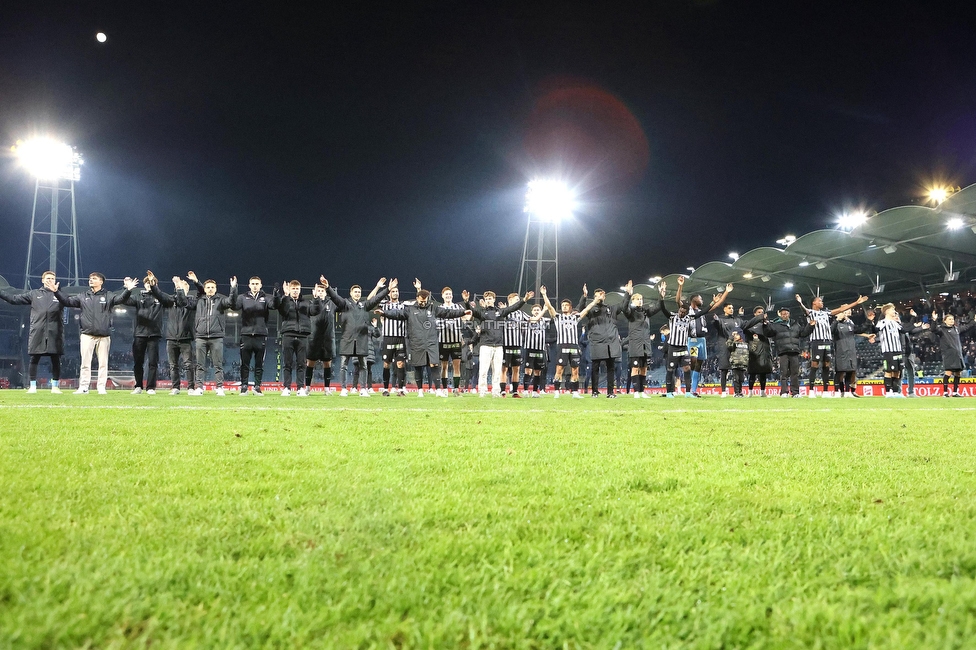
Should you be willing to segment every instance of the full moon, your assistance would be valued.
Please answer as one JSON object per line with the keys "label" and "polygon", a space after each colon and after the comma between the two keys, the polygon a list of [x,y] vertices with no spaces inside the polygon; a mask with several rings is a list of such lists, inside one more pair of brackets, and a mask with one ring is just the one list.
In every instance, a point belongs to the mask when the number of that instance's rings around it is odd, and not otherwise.
{"label": "full moon", "polygon": [[106,34],[102,32],[100,32],[96,34],[96,40],[101,43],[102,43],[106,42],[107,38]]}

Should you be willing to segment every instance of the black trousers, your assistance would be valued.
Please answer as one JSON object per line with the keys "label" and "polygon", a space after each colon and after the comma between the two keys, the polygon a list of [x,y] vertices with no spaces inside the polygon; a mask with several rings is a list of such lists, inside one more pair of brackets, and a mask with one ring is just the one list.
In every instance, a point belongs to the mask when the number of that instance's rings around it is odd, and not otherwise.
{"label": "black trousers", "polygon": [[[254,364],[254,385],[261,386],[263,375],[263,365],[266,353],[267,337],[263,335],[242,335],[240,346],[240,371],[241,391],[245,390],[248,385],[252,359]],[[299,368],[304,368],[304,361]]]}
{"label": "black trousers", "polygon": [[784,394],[788,392],[792,395],[799,395],[799,354],[781,354],[779,358],[780,386],[780,393]]}
{"label": "black trousers", "polygon": [[214,369],[216,388],[223,388],[223,338],[198,338],[195,340],[196,350],[196,366],[195,370],[196,378],[196,387],[203,390],[206,370],[206,359],[209,352]]}
{"label": "black trousers", "polygon": [[305,387],[305,373],[308,335],[302,335],[287,333],[282,335],[282,384],[284,388],[290,389],[294,370],[297,388],[301,389]]}
{"label": "black trousers", "polygon": [[179,389],[181,385],[181,371],[186,380],[188,389],[195,389],[195,357],[193,353],[192,342],[188,340],[167,340],[167,355],[169,363],[172,388]]}
{"label": "black trousers", "polygon": [[61,360],[61,356],[57,354],[31,354],[29,362],[29,381],[36,381],[39,361],[43,357],[49,357],[53,381],[60,381]]}
{"label": "black trousers", "polygon": [[731,373],[734,393],[736,395],[741,395],[746,372],[746,370],[741,368],[734,368],[726,372]]}
{"label": "black trousers", "polygon": [[[144,376],[146,380],[145,389],[150,390],[155,390],[157,383],[159,356],[159,337],[135,337],[133,341],[132,350],[134,365],[135,386],[142,389]],[[148,369],[145,369],[145,364],[148,359]]]}
{"label": "black trousers", "polygon": [[591,378],[591,390],[593,394],[597,394],[598,390],[600,369],[601,364],[605,366],[606,370],[607,384],[607,395],[614,394],[615,385],[616,363],[616,359],[611,358],[609,359],[601,359],[592,361]]}

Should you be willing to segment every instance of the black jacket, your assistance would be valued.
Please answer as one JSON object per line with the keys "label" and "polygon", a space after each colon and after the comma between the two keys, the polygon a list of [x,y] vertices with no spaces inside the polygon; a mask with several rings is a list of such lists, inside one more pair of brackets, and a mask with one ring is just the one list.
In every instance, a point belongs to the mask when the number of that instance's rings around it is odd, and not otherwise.
{"label": "black jacket", "polygon": [[193,340],[193,329],[195,317],[195,310],[189,307],[182,289],[177,288],[175,296],[164,293],[155,284],[151,286],[151,292],[166,310],[165,340],[184,342]]}
{"label": "black jacket", "polygon": [[480,325],[481,331],[480,344],[490,346],[503,346],[507,316],[521,308],[524,304],[523,298],[517,298],[514,303],[502,309],[495,306],[488,308],[483,308],[473,300],[470,304],[474,317],[481,321]]}
{"label": "black jacket", "polygon": [[623,312],[623,305],[610,306],[604,302],[593,307],[585,316],[585,327],[590,347],[590,360],[613,359],[619,359],[622,352],[622,347],[617,324],[617,316]]}
{"label": "black jacket", "polygon": [[339,322],[342,332],[339,344],[339,354],[343,356],[368,356],[369,334],[368,329],[371,313],[390,291],[386,285],[371,299],[366,299],[358,301],[340,297],[330,285],[326,290],[339,315]]}
{"label": "black jacket", "polygon": [[162,333],[162,319],[164,307],[159,299],[150,291],[142,291],[137,295],[130,295],[125,304],[136,308],[134,326],[134,338],[160,338]]}
{"label": "black jacket", "polygon": [[777,355],[798,355],[801,351],[801,339],[809,335],[812,329],[808,322],[803,323],[790,319],[786,321],[778,318],[776,320],[766,323],[763,328],[763,333],[775,342]]}
{"label": "black jacket", "polygon": [[31,305],[29,336],[28,341],[28,354],[53,354],[62,355],[64,351],[64,343],[63,306],[54,293],[44,288],[17,293],[7,289],[0,289],[0,298],[13,305]]}
{"label": "black jacket", "polygon": [[81,333],[91,336],[109,336],[111,332],[111,323],[112,309],[116,306],[125,304],[131,294],[128,288],[120,293],[107,292],[104,287],[96,293],[90,289],[82,294],[65,296],[59,291],[54,293],[61,304],[67,307],[79,308],[81,310],[80,319]]}
{"label": "black jacket", "polygon": [[407,352],[412,366],[426,365],[438,361],[438,339],[437,318],[450,319],[459,318],[464,315],[464,309],[458,308],[448,308],[430,303],[424,308],[415,303],[402,304],[399,308],[388,308],[382,311],[385,317],[395,320],[405,321],[406,326]]}
{"label": "black jacket", "polygon": [[309,337],[309,350],[329,350],[329,359],[334,353],[335,325],[335,312],[333,303],[328,299],[320,301],[322,310],[316,315],[310,317],[311,329]]}
{"label": "black jacket", "polygon": [[234,306],[235,311],[241,312],[241,336],[268,336],[267,322],[270,310],[278,308],[273,299],[263,291],[259,291],[257,295],[253,295],[249,292],[238,296]]}
{"label": "black jacket", "polygon": [[194,333],[195,338],[204,339],[223,338],[225,334],[225,312],[235,306],[237,298],[237,288],[235,284],[229,297],[219,294],[209,297],[204,295],[186,297],[186,305],[195,310]]}
{"label": "black jacket", "polygon": [[960,335],[973,327],[974,323],[971,323],[949,327],[942,323],[933,327],[931,331],[938,339],[942,356],[944,370],[951,371],[960,371],[964,369],[965,363],[961,342]]}
{"label": "black jacket", "polygon": [[304,336],[310,335],[311,329],[311,321],[310,317],[318,315],[322,310],[321,300],[314,298],[307,300],[301,296],[297,299],[276,295],[274,297],[277,310],[281,316],[280,333]]}
{"label": "black jacket", "polygon": [[717,347],[718,357],[718,366],[720,370],[728,370],[732,368],[730,354],[730,349],[727,342],[736,328],[741,329],[743,324],[742,318],[738,316],[726,316],[724,314],[713,314],[714,329],[718,335],[719,343]]}
{"label": "black jacket", "polygon": [[857,325],[849,319],[841,320],[836,318],[831,324],[831,330],[834,342],[834,356],[833,369],[838,372],[852,372],[858,370],[858,364],[856,346],[856,338],[858,334],[866,331],[866,327]]}
{"label": "black jacket", "polygon": [[749,372],[753,374],[767,374],[772,372],[772,352],[768,337],[765,332],[765,315],[753,317],[742,327],[746,335],[745,338],[749,346]]}
{"label": "black jacket", "polygon": [[628,321],[628,334],[627,339],[628,351],[630,358],[651,357],[654,347],[651,339],[650,326],[650,318],[661,311],[660,303],[656,302],[652,305],[643,305],[639,307],[631,305],[630,296],[625,296],[622,312]]}

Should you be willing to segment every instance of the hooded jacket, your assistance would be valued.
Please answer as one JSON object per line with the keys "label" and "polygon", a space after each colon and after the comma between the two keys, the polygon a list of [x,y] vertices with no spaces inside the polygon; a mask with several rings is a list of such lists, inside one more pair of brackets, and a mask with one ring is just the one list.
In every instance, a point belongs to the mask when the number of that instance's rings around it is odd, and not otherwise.
{"label": "hooded jacket", "polygon": [[164,307],[160,300],[149,290],[140,291],[137,295],[130,295],[125,304],[136,308],[134,326],[134,338],[160,338],[162,333],[162,320]]}
{"label": "hooded jacket", "polygon": [[54,294],[63,306],[81,309],[80,324],[81,333],[90,336],[104,337],[111,335],[111,323],[112,309],[116,306],[126,304],[131,292],[127,289],[119,293],[108,292],[104,287],[97,292],[90,289],[82,294],[65,296],[59,291]]}
{"label": "hooded jacket", "polygon": [[64,351],[64,330],[63,311],[64,307],[52,291],[45,288],[16,293],[7,289],[0,289],[0,298],[12,305],[31,305],[28,344],[28,354],[51,354],[62,355]]}

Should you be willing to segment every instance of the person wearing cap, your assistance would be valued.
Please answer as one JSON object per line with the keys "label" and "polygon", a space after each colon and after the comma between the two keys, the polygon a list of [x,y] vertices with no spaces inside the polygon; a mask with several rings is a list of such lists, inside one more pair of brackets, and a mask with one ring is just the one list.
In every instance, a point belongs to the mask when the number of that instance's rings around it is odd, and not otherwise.
{"label": "person wearing cap", "polygon": [[779,362],[780,388],[780,397],[784,398],[793,397],[799,397],[799,380],[801,344],[801,339],[809,335],[812,328],[808,323],[801,323],[792,319],[790,309],[782,305],[777,311],[778,317],[764,326],[765,333],[775,344]]}

